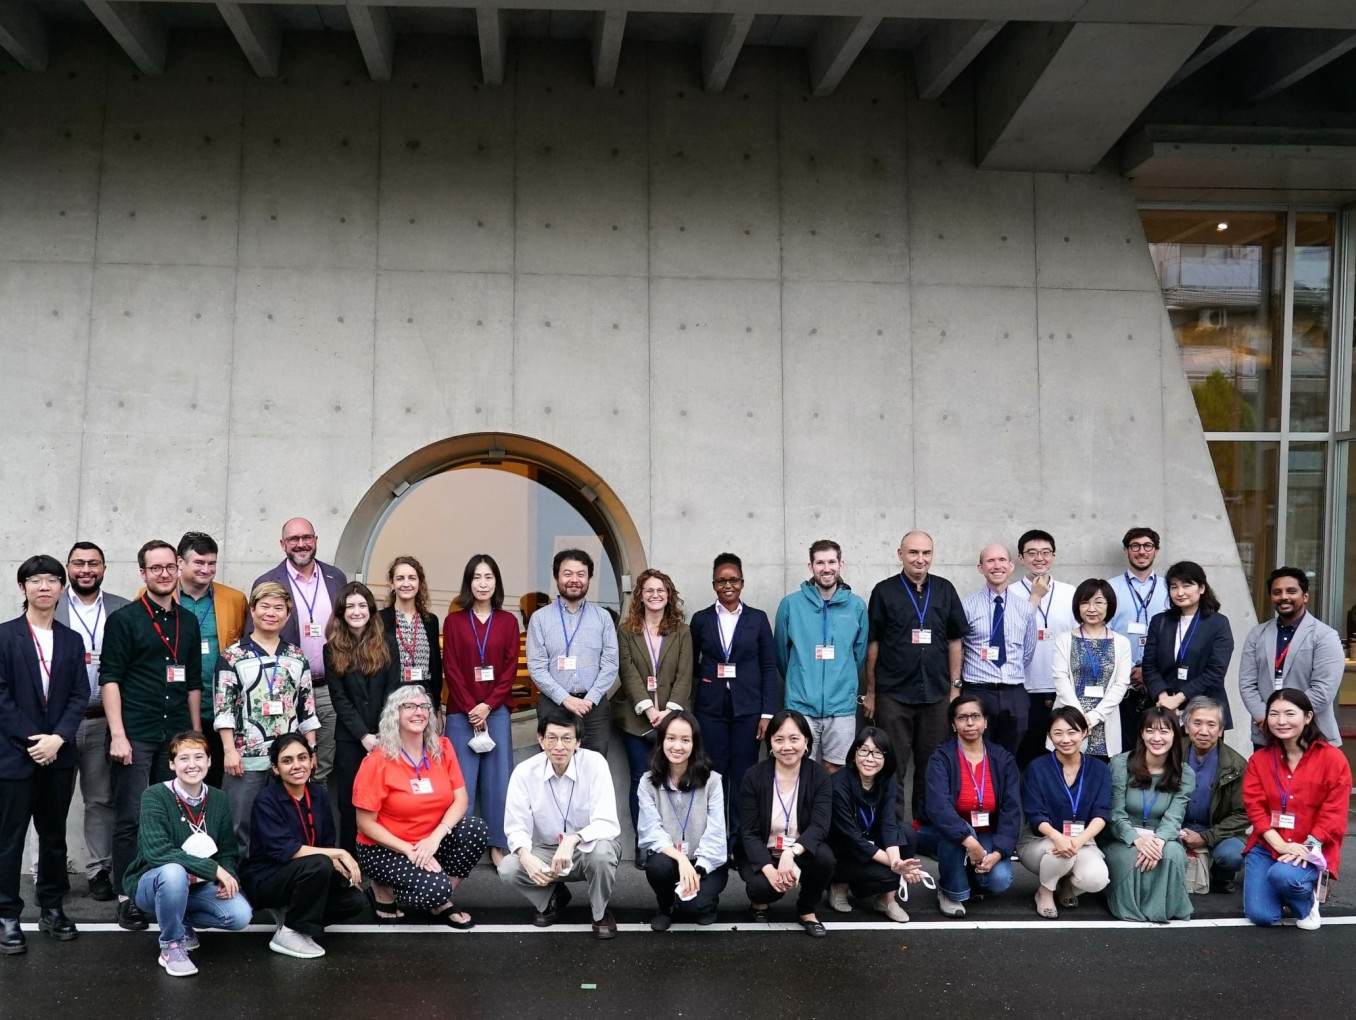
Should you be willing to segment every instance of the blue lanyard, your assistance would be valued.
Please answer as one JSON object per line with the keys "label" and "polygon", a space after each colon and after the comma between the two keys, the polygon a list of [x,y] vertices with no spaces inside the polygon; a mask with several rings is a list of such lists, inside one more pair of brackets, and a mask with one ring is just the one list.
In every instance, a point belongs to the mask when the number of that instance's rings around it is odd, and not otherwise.
{"label": "blue lanyard", "polygon": [[587,604],[586,600],[581,600],[580,608],[578,612],[578,618],[573,632],[567,631],[562,599],[557,599],[557,604],[563,636],[565,640],[565,655],[569,656],[572,643],[582,625],[583,613]]}
{"label": "blue lanyard", "polygon": [[[260,673],[266,683],[269,698],[272,699],[274,691],[274,685],[279,665],[278,657],[270,655],[251,638],[250,645],[260,661]],[[273,664],[272,673],[265,672],[264,660],[272,657]]]}
{"label": "blue lanyard", "polygon": [[1085,661],[1093,675],[1094,681],[1100,681],[1102,669],[1100,658],[1095,654],[1091,646],[1092,639],[1088,639],[1084,635],[1081,623],[1079,629],[1080,647]]}
{"label": "blue lanyard", "polygon": [[306,607],[308,614],[308,623],[315,623],[315,606],[318,600],[318,594],[320,579],[318,567],[313,575],[311,587],[312,595],[310,601],[306,600],[304,591],[301,586],[299,577],[292,579],[292,586],[297,593]]}
{"label": "blue lanyard", "polygon": [[1188,648],[1200,619],[1202,613],[1198,609],[1180,644],[1177,655],[1177,662],[1181,665],[1185,660]]}
{"label": "blue lanyard", "polygon": [[[786,802],[782,797],[776,777],[774,772],[774,791],[784,814],[785,822],[784,829],[789,836],[790,821],[789,810]],[[795,805],[799,781],[799,774],[798,774],[791,793],[791,803],[794,807]]]}
{"label": "blue lanyard", "polygon": [[926,628],[925,618],[930,602],[931,589],[929,584],[925,581],[925,594],[921,609],[913,592],[912,587],[901,572],[900,578],[918,615],[920,628]]}
{"label": "blue lanyard", "polygon": [[[1049,614],[1052,607],[1054,590],[1054,580],[1050,582],[1050,588],[1045,598],[1037,604],[1036,609],[1040,615],[1045,626],[1048,630],[1049,622]],[[1025,579],[1021,582],[1028,592],[1028,596],[1033,593],[1031,586]]]}
{"label": "blue lanyard", "polygon": [[[214,609],[214,595],[212,586],[209,586],[203,598],[207,603],[207,610],[200,615],[195,607],[192,611],[200,626],[200,631],[205,625],[205,621],[207,617]],[[179,599],[181,606],[183,600],[184,594],[181,586],[179,589]]]}
{"label": "blue lanyard", "polygon": [[[694,801],[695,801],[695,789],[690,793],[686,811],[683,822],[681,824],[681,841],[686,842],[686,835]],[[665,793],[676,818],[678,810],[673,805],[673,799],[672,794],[666,789]]]}
{"label": "blue lanyard", "polygon": [[869,815],[865,807],[858,807],[858,813],[863,825],[863,835],[868,838],[873,827],[877,816],[877,808],[871,808]]}
{"label": "blue lanyard", "polygon": [[[568,814],[572,806],[573,796],[578,784],[573,781],[565,809],[561,811],[562,817],[562,834],[568,834],[569,830],[568,819]],[[549,777],[548,779],[548,787],[551,792],[553,800],[559,812],[560,808],[555,786],[551,784]],[[554,778],[566,778],[562,776]]]}
{"label": "blue lanyard", "polygon": [[416,781],[420,778],[421,769],[429,769],[429,761],[426,753],[422,756],[420,762],[416,764],[412,757],[403,748],[401,754],[416,772]]}
{"label": "blue lanyard", "polygon": [[1141,599],[1135,587],[1135,578],[1128,570],[1124,576],[1127,583],[1127,587],[1135,607],[1135,618],[1137,622],[1142,618],[1148,620],[1148,609],[1154,595],[1158,578],[1156,574],[1152,575],[1147,596]]}
{"label": "blue lanyard", "polygon": [[1152,800],[1148,799],[1147,795],[1149,791],[1147,789],[1142,792],[1142,819],[1146,824],[1146,828],[1151,813],[1156,806],[1159,795],[1157,791],[1154,792]]}
{"label": "blue lanyard", "polygon": [[726,644],[723,637],[723,631],[720,624],[720,617],[718,614],[716,619],[718,639],[720,643],[725,663],[729,665],[733,642],[738,623],[738,618],[742,611],[743,607],[741,602],[739,611],[734,614],[727,614],[736,616],[735,623],[730,632],[730,642]]}
{"label": "blue lanyard", "polygon": [[1081,761],[1078,776],[1077,789],[1076,793],[1069,787],[1062,782],[1063,776],[1062,765],[1059,761],[1057,755],[1052,751],[1051,756],[1059,770],[1061,783],[1070,801],[1072,813],[1072,820],[1078,820],[1081,796],[1085,774]]}
{"label": "blue lanyard", "polygon": [[483,641],[478,633],[476,627],[476,619],[473,609],[467,609],[471,627],[478,651],[480,664],[484,667],[486,651],[494,613],[492,608],[486,623],[486,628]]}
{"label": "blue lanyard", "polygon": [[96,636],[103,610],[102,592],[98,597],[96,603],[96,614],[93,629],[86,627],[83,619],[77,611],[77,600],[71,597],[68,589],[68,600],[71,610],[69,615],[80,623],[81,627],[89,636],[91,649],[96,650]]}
{"label": "blue lanyard", "polygon": [[823,634],[822,645],[826,647],[829,646],[829,612],[830,600],[823,600],[823,618],[822,622],[823,626]]}

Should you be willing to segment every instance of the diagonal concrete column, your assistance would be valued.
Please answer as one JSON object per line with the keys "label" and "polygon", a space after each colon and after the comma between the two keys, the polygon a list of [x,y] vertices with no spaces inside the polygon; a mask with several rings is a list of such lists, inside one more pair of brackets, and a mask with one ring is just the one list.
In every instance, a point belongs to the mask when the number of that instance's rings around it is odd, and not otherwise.
{"label": "diagonal concrete column", "polygon": [[482,80],[487,85],[502,85],[505,77],[507,36],[506,12],[501,9],[480,7],[476,9],[478,35],[482,69]]}
{"label": "diagonal concrete column", "polygon": [[711,15],[702,43],[702,66],[704,91],[719,92],[725,88],[754,19],[753,14],[728,14],[724,15]]}
{"label": "diagonal concrete column", "polygon": [[167,35],[163,24],[149,4],[124,0],[85,0],[87,7],[104,26],[138,69],[146,74],[158,74],[163,72],[167,48]]}
{"label": "diagonal concrete column", "polygon": [[595,86],[601,89],[612,88],[615,83],[627,13],[623,11],[599,11],[595,15],[592,37],[592,54]]}
{"label": "diagonal concrete column", "polygon": [[275,15],[267,5],[253,3],[245,4],[225,2],[218,2],[216,6],[233,34],[256,75],[261,78],[273,78],[278,76],[282,36],[281,27]]}
{"label": "diagonal concrete column", "polygon": [[46,21],[33,4],[16,0],[0,0],[0,46],[27,70],[41,71],[47,68],[49,49]]}
{"label": "diagonal concrete column", "polygon": [[815,96],[828,96],[834,91],[883,19],[879,17],[834,17],[827,20],[814,39],[808,53],[811,90]]}
{"label": "diagonal concrete column", "polygon": [[352,25],[372,80],[382,82],[391,80],[393,67],[394,34],[388,10],[384,7],[353,3],[348,3],[347,7]]}

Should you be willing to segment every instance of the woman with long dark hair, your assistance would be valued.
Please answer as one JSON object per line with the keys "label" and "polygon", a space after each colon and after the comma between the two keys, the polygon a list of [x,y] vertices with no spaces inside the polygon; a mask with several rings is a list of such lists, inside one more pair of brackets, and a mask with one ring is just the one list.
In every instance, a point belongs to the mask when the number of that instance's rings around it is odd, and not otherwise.
{"label": "woman with long dark hair", "polygon": [[443,663],[439,645],[439,619],[429,608],[429,589],[424,569],[414,556],[401,555],[394,558],[388,568],[387,575],[389,588],[386,605],[379,613],[384,629],[395,639],[402,684],[417,683],[424,687],[437,709],[441,709],[443,702]]}
{"label": "woman with long dark hair", "polygon": [[1186,855],[1180,837],[1188,802],[1195,787],[1195,775],[1183,760],[1183,734],[1174,708],[1154,704],[1141,715],[1135,748],[1113,758],[1110,764],[1112,782],[1111,823],[1102,843],[1110,878],[1106,893],[1110,910],[1119,919],[1160,923],[1191,917],[1192,905],[1186,891]]}
{"label": "woman with long dark hair", "polygon": [[650,923],[653,930],[667,930],[677,909],[691,913],[700,926],[715,921],[719,895],[728,881],[723,778],[712,770],[696,719],[686,709],[667,712],[657,726],[657,742],[648,771],[642,775],[639,790],[639,816],[638,843],[645,856],[645,875],[656,895],[658,911]]}
{"label": "woman with long dark hair", "polygon": [[520,647],[520,628],[513,612],[502,609],[505,596],[500,566],[489,554],[472,555],[464,568],[461,587],[443,626],[443,671],[447,696],[446,734],[457,754],[473,812],[479,796],[479,814],[487,825],[492,858],[496,868],[503,859],[508,846],[504,828],[504,811],[513,763],[511,725],[512,690],[517,672]]}
{"label": "woman with long dark hair", "polygon": [[1142,665],[1142,678],[1150,703],[1178,712],[1187,701],[1198,696],[1210,697],[1223,706],[1225,730],[1231,728],[1232,724],[1224,683],[1234,645],[1229,619],[1219,612],[1221,603],[1210,587],[1203,568],[1192,561],[1182,561],[1171,566],[1166,573],[1170,604],[1167,610],[1154,616],[1149,625]]}

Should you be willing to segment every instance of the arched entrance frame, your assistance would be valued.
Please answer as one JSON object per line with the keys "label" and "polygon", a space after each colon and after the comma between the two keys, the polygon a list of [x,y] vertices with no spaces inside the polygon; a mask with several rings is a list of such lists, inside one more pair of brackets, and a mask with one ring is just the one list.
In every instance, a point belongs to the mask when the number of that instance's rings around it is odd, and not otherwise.
{"label": "arched entrance frame", "polygon": [[434,442],[409,455],[380,475],[355,507],[340,538],[334,562],[352,578],[362,574],[382,524],[405,495],[418,482],[453,469],[470,466],[497,468],[509,463],[530,468],[532,478],[571,504],[600,537],[616,571],[618,590],[623,599],[631,592],[633,578],[645,569],[646,559],[640,535],[622,502],[601,477],[581,461],[553,445],[532,438],[509,433],[483,432],[452,437]]}

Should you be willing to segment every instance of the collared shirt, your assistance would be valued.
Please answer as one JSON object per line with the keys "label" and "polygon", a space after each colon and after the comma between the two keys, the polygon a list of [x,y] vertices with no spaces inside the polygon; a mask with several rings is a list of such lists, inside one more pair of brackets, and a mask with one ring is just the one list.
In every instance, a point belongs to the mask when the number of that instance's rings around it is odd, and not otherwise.
{"label": "collared shirt", "polygon": [[99,661],[107,616],[104,606],[102,590],[98,595],[94,604],[87,606],[68,589],[67,593],[69,616],[72,628],[80,635],[84,644],[88,660],[87,671],[90,688],[89,707],[101,705],[101,695],[99,683],[100,666]]}
{"label": "collared shirt", "polygon": [[510,778],[505,805],[504,825],[509,851],[515,853],[523,847],[554,847],[561,835],[577,834],[580,838],[579,850],[588,853],[599,839],[616,839],[620,835],[615,792],[607,760],[598,753],[580,748],[574,754],[563,775],[557,777],[547,754],[543,751],[516,766]]}
{"label": "collared shirt", "polygon": [[[1050,587],[1039,606],[1032,607],[1036,617],[1037,641],[1034,653],[1025,671],[1025,683],[1028,691],[1035,693],[1054,693],[1054,685],[1052,672],[1055,638],[1060,634],[1073,630],[1078,625],[1073,610],[1073,597],[1077,589],[1068,583],[1052,579]],[[1025,579],[1015,586],[1015,595],[1029,601],[1032,591],[1030,581]]]}
{"label": "collared shirt", "polygon": [[[124,732],[129,739],[157,743],[193,727],[187,702],[190,692],[202,690],[200,636],[196,619],[172,600],[168,610],[163,609],[146,595],[111,613],[105,629],[100,666],[100,684],[118,683]],[[184,682],[170,681],[168,671],[174,664],[184,667]]]}
{"label": "collared shirt", "polygon": [[242,767],[247,771],[269,771],[269,751],[275,738],[293,730],[304,734],[321,727],[316,714],[309,666],[303,652],[295,646],[280,641],[275,655],[269,655],[248,637],[224,650],[217,665],[214,729],[232,729],[235,749],[242,755]]}
{"label": "collared shirt", "polygon": [[[585,601],[574,611],[569,610],[558,600],[532,614],[527,629],[526,657],[531,678],[541,692],[559,705],[570,695],[586,698],[595,705],[602,704],[618,674],[619,658],[615,626],[609,614],[601,606]],[[576,659],[576,668],[572,670],[559,669],[559,660],[565,655],[568,642],[568,655]]]}
{"label": "collared shirt", "polygon": [[734,611],[727,610],[718,600],[715,604],[716,619],[718,624],[722,646],[722,651],[732,646],[733,638],[736,627],[744,609],[744,605],[741,600]]}
{"label": "collared shirt", "polygon": [[1282,622],[1279,615],[1276,619],[1276,631],[1277,635],[1273,661],[1282,664],[1274,670],[1273,674],[1283,671],[1285,661],[1283,657],[1288,655],[1288,648],[1296,633],[1298,627],[1303,621],[1305,613],[1301,612],[1294,622],[1288,625]]}
{"label": "collared shirt", "polygon": [[[325,640],[323,634],[332,615],[332,605],[327,586],[319,565],[313,561],[313,573],[310,581],[305,580],[288,559],[285,563],[285,569],[293,595],[293,610],[296,615],[301,646],[309,662],[313,679],[325,675],[323,655]],[[305,632],[307,623],[319,623],[322,637],[308,637]]]}
{"label": "collared shirt", "polygon": [[203,688],[202,716],[204,721],[211,719],[213,714],[213,680],[218,658],[221,652],[219,644],[215,608],[215,593],[213,585],[209,585],[201,597],[194,598],[181,588],[177,592],[180,605],[193,614],[199,623],[202,664]]}
{"label": "collared shirt", "polygon": [[1210,750],[1202,760],[1198,758],[1198,750],[1191,744],[1187,758],[1187,763],[1195,774],[1196,784],[1187,806],[1184,825],[1202,832],[1210,827],[1210,803],[1219,763],[1219,750],[1217,745]]}
{"label": "collared shirt", "polygon": [[[904,704],[931,704],[947,699],[950,687],[949,641],[964,638],[970,628],[959,596],[947,578],[927,576],[920,592],[902,572],[878,583],[872,591],[868,608],[869,640],[878,644],[875,669],[876,691]],[[914,640],[915,631],[927,631],[927,643]]]}
{"label": "collared shirt", "polygon": [[[1019,590],[1015,596],[1010,587],[1000,597],[986,585],[978,591],[965,598],[962,603],[969,629],[963,644],[963,676],[966,680],[983,683],[999,683],[1015,686],[1025,686],[1026,668],[1034,654],[1037,641],[1035,611]],[[1004,632],[1006,647],[1006,661],[1001,668],[995,661],[981,659],[982,649],[988,646],[992,629],[995,597],[1003,598],[1004,608]]]}
{"label": "collared shirt", "polygon": [[[1110,629],[1128,638],[1131,647],[1133,665],[1141,665],[1147,640],[1147,626],[1154,616],[1169,608],[1168,587],[1164,577],[1152,573],[1143,583],[1129,571],[1124,571],[1108,580],[1117,599],[1117,612],[1107,623]],[[1142,625],[1144,629],[1137,633],[1131,633],[1131,624]]]}

